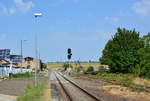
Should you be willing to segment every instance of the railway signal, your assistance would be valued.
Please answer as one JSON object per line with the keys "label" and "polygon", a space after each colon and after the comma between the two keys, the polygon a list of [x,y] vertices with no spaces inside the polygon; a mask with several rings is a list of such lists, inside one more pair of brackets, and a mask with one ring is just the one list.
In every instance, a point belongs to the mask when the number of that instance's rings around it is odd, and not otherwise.
{"label": "railway signal", "polygon": [[71,48],[68,48],[67,53],[68,51],[67,59],[68,57],[68,64],[69,64],[68,69],[69,75],[70,73],[71,67],[70,69],[71,65],[70,67],[70,62],[72,55]]}
{"label": "railway signal", "polygon": [[68,48],[68,54],[71,54],[71,48]]}
{"label": "railway signal", "polygon": [[67,56],[68,60],[70,60],[72,55],[71,50],[71,48],[68,48],[68,55]]}
{"label": "railway signal", "polygon": [[71,55],[68,55],[68,60],[72,59],[71,58]]}

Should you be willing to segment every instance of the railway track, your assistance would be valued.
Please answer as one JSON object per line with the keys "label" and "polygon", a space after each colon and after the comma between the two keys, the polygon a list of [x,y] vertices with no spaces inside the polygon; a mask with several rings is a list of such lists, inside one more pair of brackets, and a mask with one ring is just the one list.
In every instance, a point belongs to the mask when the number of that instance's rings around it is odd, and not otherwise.
{"label": "railway track", "polygon": [[66,95],[67,96],[69,101],[101,101],[101,100],[86,90],[81,87],[77,84],[60,73],[55,72],[56,80],[57,78],[58,82],[64,91]]}

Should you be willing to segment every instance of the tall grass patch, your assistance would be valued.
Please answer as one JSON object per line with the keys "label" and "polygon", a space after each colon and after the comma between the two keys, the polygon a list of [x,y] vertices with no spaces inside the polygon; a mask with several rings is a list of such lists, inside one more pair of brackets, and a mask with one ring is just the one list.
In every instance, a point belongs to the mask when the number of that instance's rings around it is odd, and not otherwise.
{"label": "tall grass patch", "polygon": [[16,100],[19,101],[44,101],[42,99],[44,87],[46,86],[46,83],[42,83],[44,82],[41,83],[40,82],[36,88],[34,85],[29,85],[25,91],[24,94],[23,94]]}

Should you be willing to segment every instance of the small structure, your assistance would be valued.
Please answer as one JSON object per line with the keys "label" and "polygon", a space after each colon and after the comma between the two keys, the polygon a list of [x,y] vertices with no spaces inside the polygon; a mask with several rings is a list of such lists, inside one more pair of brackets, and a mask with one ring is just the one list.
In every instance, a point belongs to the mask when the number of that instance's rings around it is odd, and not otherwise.
{"label": "small structure", "polygon": [[18,66],[21,67],[28,69],[33,69],[34,71],[35,67],[38,71],[40,69],[41,65],[41,61],[39,59],[35,59],[31,57],[25,57],[22,62],[18,63]]}
{"label": "small structure", "polygon": [[16,64],[22,61],[22,56],[20,55],[10,55],[10,59],[13,64]]}
{"label": "small structure", "polygon": [[9,59],[10,53],[10,49],[0,49],[0,59],[5,59],[3,60],[8,59]]}
{"label": "small structure", "polygon": [[0,59],[0,66],[2,67],[6,66],[6,67],[10,65],[10,62],[6,60],[2,59]]}

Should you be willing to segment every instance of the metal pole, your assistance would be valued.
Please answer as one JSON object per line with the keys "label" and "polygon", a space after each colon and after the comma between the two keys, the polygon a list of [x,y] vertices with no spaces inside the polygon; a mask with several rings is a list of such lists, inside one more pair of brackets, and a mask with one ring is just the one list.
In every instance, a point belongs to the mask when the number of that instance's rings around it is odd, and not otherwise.
{"label": "metal pole", "polygon": [[21,68],[22,68],[23,56],[23,42],[24,42],[28,40],[21,40],[21,55],[20,53],[21,57]]}
{"label": "metal pole", "polygon": [[23,53],[22,50],[23,52],[22,45],[23,39],[22,41],[21,39],[21,73],[22,71],[22,60],[23,58],[22,53]]}
{"label": "metal pole", "polygon": [[35,88],[37,85],[37,64],[38,60],[36,59],[38,59],[38,55],[37,42],[37,33],[35,36]]}
{"label": "metal pole", "polygon": [[[38,47],[37,38],[37,34],[36,32],[35,39],[35,67],[36,65],[35,70],[35,87],[37,87],[37,82],[38,84],[37,79],[37,69],[38,63],[37,65],[38,61]],[[35,13],[34,16],[36,18],[42,16],[42,14],[40,13]],[[36,21],[35,20],[35,22],[36,22]]]}

